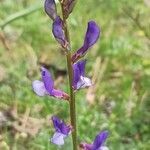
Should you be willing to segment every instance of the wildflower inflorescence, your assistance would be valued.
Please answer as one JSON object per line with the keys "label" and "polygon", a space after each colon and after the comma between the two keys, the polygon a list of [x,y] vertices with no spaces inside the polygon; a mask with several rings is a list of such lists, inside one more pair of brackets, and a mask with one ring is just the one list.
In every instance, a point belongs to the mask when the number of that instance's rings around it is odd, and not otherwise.
{"label": "wildflower inflorescence", "polygon": [[60,90],[55,89],[54,86],[54,82],[51,76],[51,75],[48,70],[43,67],[42,66],[41,71],[42,81],[37,80],[33,81],[32,85],[33,89],[33,90],[38,96],[42,96],[49,95],[59,99],[63,99],[67,100],[69,99],[69,95],[64,92]]}
{"label": "wildflower inflorescence", "polygon": [[84,150],[108,150],[108,147],[104,146],[104,144],[108,136],[108,132],[107,131],[103,131],[99,133],[95,138],[93,143],[92,144],[82,143],[81,142],[80,147]]}
{"label": "wildflower inflorescence", "polygon": [[52,138],[51,137],[51,142],[57,145],[63,145],[64,143],[64,138],[66,138],[71,132],[71,126],[69,125],[67,125],[61,120],[57,117],[55,116],[53,116],[52,119],[55,130],[55,132]]}
{"label": "wildflower inflorescence", "polygon": [[[52,32],[55,38],[61,46],[64,49],[67,60],[68,72],[69,76],[70,88],[70,95],[66,93],[61,90],[55,89],[54,84],[54,82],[50,73],[46,68],[42,67],[41,70],[41,76],[42,80],[41,81],[37,80],[33,81],[32,85],[33,89],[34,92],[39,96],[44,96],[48,95],[54,97],[58,99],[66,100],[69,102],[70,106],[70,111],[71,125],[69,125],[65,124],[62,120],[55,116],[52,117],[52,120],[55,130],[53,137],[49,140],[53,143],[57,145],[63,145],[64,143],[64,139],[70,135],[72,132],[73,148],[75,150],[77,150],[76,126],[75,100],[75,96],[74,95],[76,91],[82,88],[85,88],[93,85],[91,79],[85,76],[85,68],[86,62],[83,58],[91,47],[96,43],[100,35],[100,29],[98,25],[93,21],[89,21],[88,24],[83,44],[75,53],[71,55],[70,50],[70,44],[68,36],[68,30],[66,25],[66,21],[75,6],[76,0],[59,0],[62,8],[62,13],[63,17],[62,18],[58,15],[55,0],[45,0],[45,4],[44,5],[45,11],[50,18],[51,18],[53,22],[52,27]],[[101,131],[96,137],[93,143],[92,144],[82,143],[80,144],[80,148],[84,150],[108,150],[108,149],[104,144],[108,136],[108,132],[106,131]]]}

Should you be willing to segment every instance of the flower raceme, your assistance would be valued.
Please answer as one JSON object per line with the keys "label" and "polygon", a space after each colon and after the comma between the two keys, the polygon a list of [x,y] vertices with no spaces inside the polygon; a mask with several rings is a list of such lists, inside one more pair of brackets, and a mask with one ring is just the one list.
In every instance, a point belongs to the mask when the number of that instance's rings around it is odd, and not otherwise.
{"label": "flower raceme", "polygon": [[108,136],[108,132],[107,131],[103,131],[99,133],[96,137],[93,143],[94,144],[81,143],[80,146],[83,150],[109,150],[108,147],[104,146],[104,144]]}
{"label": "flower raceme", "polygon": [[[68,42],[65,37],[64,30],[64,25],[62,20],[60,16],[58,16],[55,1],[53,0],[46,0],[44,5],[45,11],[49,17],[53,20],[53,26],[52,28],[53,34],[55,38],[62,47],[68,50],[70,49],[69,43]],[[100,33],[100,29],[97,24],[93,21],[89,21],[91,22],[88,22],[88,25],[84,40],[83,46],[78,50],[77,51],[72,57],[72,61],[75,62],[79,59],[83,57],[87,52],[90,47],[96,43],[99,37]],[[66,0],[68,1],[64,1],[63,5],[66,17],[71,13],[75,5],[75,0]]]}
{"label": "flower raceme", "polygon": [[51,142],[57,145],[63,145],[64,143],[64,138],[65,138],[71,134],[71,126],[70,125],[66,125],[62,120],[61,121],[58,117],[54,116],[53,115],[52,120],[55,130],[55,132],[52,138],[51,137]]}
{"label": "flower raceme", "polygon": [[74,75],[73,86],[74,90],[80,90],[78,89],[83,88],[91,86],[92,84],[91,80],[89,78],[85,77],[85,68],[86,60],[80,60],[82,61],[78,61],[78,62],[73,64],[73,71]]}
{"label": "flower raceme", "polygon": [[[87,30],[84,39],[83,45],[73,54],[71,58],[70,59],[70,54],[68,60],[70,61],[68,67],[71,71],[69,72],[72,80],[72,70],[73,68],[73,76],[72,87],[70,86],[71,91],[70,98],[70,107],[71,115],[70,117],[72,122],[73,122],[72,126],[76,127],[76,122],[74,118],[76,118],[75,107],[75,101],[74,94],[72,88],[73,86],[74,91],[79,90],[79,89],[91,86],[92,84],[91,80],[85,76],[85,69],[86,61],[84,60],[80,60],[97,41],[99,39],[100,33],[100,29],[98,25],[93,21],[89,21],[87,26]],[[75,5],[76,1],[77,0],[59,0],[61,5],[63,17],[63,19],[57,14],[57,10],[55,0],[45,0],[44,6],[46,14],[53,20],[52,31],[52,32],[55,38],[58,42],[64,49],[66,56],[68,53],[69,55],[68,50],[70,50],[70,46],[65,34],[67,30],[66,21],[69,15],[72,11]],[[55,89],[54,86],[54,82],[48,70],[42,67],[41,72],[42,77],[42,81],[37,80],[33,81],[32,85],[34,91],[38,96],[42,96],[49,95],[57,98],[62,99],[68,100],[69,98],[68,94],[60,90]],[[55,130],[55,132],[52,138],[51,137],[51,142],[57,145],[63,145],[64,143],[64,138],[66,138],[71,133],[72,127],[68,125],[67,125],[61,120],[57,117],[53,115],[52,120]],[[94,142],[91,144],[85,143],[81,143],[80,146],[83,150],[108,150],[108,149],[104,144],[108,136],[108,132],[106,131],[101,131],[95,138]],[[73,141],[73,148],[77,150],[76,128],[75,128],[74,128]],[[70,66],[72,63],[72,68]]]}
{"label": "flower raceme", "polygon": [[89,20],[87,29],[86,34],[84,40],[83,46],[78,50],[77,51],[74,55],[73,53],[72,59],[72,62],[75,62],[84,56],[87,52],[90,47],[96,43],[100,35],[100,29],[97,24],[93,21],[90,21]]}
{"label": "flower raceme", "polygon": [[32,82],[33,91],[39,96],[43,96],[48,95],[55,97],[59,99],[63,99],[67,100],[69,99],[69,95],[64,92],[60,90],[55,89],[54,86],[54,82],[51,75],[47,69],[43,67],[42,66],[41,71],[42,81],[36,80]]}

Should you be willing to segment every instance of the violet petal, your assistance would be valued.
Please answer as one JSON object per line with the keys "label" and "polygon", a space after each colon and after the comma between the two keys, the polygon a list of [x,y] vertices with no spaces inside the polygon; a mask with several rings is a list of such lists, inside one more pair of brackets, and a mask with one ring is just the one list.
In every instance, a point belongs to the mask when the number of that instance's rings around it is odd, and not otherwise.
{"label": "violet petal", "polygon": [[98,39],[100,34],[100,29],[97,24],[93,21],[89,21],[91,22],[88,22],[88,25],[86,33],[84,40],[84,43],[82,47],[78,50],[77,51],[72,57],[72,61],[74,62],[78,60],[78,59],[82,57],[86,54],[88,49],[97,42]]}
{"label": "violet petal", "polygon": [[58,132],[59,132],[67,136],[68,136],[71,130],[70,126],[65,124],[64,122],[57,117],[55,116],[53,116],[52,119],[54,127],[57,133]]}
{"label": "violet petal", "polygon": [[61,131],[64,135],[68,136],[69,135],[71,131],[71,127],[68,125],[67,125],[63,122],[62,121],[61,127]]}
{"label": "violet petal", "polygon": [[103,131],[99,133],[96,137],[93,144],[93,149],[91,150],[96,150],[102,146],[103,146],[103,145],[105,142],[108,136],[108,131]]}
{"label": "violet petal", "polygon": [[85,70],[86,60],[82,60],[77,63],[77,64],[80,71],[80,75],[82,76],[85,76]]}
{"label": "violet petal", "polygon": [[47,69],[43,67],[40,69],[42,70],[41,75],[42,73],[42,79],[45,86],[45,88],[50,95],[52,95],[52,91],[54,87],[54,82],[51,75]]}
{"label": "violet petal", "polygon": [[57,16],[53,23],[53,27],[52,31],[55,38],[61,45],[63,47],[67,47],[68,42],[67,41],[65,37],[64,31],[63,28],[63,23],[62,19],[58,16]]}
{"label": "violet petal", "polygon": [[90,79],[86,77],[81,76],[79,81],[77,83],[76,89],[79,90],[77,89],[85,88],[91,86],[92,86],[92,82],[91,79]]}
{"label": "violet petal", "polygon": [[92,82],[89,78],[85,77],[85,67],[86,61],[84,60],[82,60],[74,64],[73,65],[74,76],[73,85],[74,89],[76,89],[79,90],[77,89],[88,87],[92,85]]}
{"label": "violet petal", "polygon": [[84,41],[84,46],[83,44],[84,50],[80,52],[85,53],[88,48],[89,48],[96,43],[98,39],[100,34],[100,30],[98,26],[94,21],[90,21],[89,23],[88,21],[88,26]]}
{"label": "violet petal", "polygon": [[62,122],[58,117],[54,116],[53,115],[52,120],[53,124],[56,131],[57,132],[61,132],[61,129],[60,131],[61,127],[61,122]]}
{"label": "violet petal", "polygon": [[80,71],[77,63],[73,64],[73,71],[74,73],[73,86],[75,90],[77,88],[77,84],[80,79]]}
{"label": "violet petal", "polygon": [[45,0],[44,7],[45,11],[49,17],[53,20],[55,20],[57,16],[57,12],[55,0]]}
{"label": "violet petal", "polygon": [[86,61],[84,60],[82,60],[78,62],[73,64],[74,78],[73,85],[75,89],[77,89],[77,85],[80,80],[80,77],[85,75],[85,67]]}

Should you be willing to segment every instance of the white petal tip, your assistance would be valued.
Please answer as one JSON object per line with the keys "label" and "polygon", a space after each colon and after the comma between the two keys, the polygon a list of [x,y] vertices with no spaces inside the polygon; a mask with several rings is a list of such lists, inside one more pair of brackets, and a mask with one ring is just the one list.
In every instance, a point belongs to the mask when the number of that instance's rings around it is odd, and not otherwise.
{"label": "white petal tip", "polygon": [[56,132],[51,139],[51,141],[54,145],[55,144],[59,146],[64,145],[64,135],[58,132]]}
{"label": "white petal tip", "polygon": [[32,87],[34,92],[39,96],[45,96],[46,94],[47,93],[43,82],[38,80],[36,80],[32,82]]}

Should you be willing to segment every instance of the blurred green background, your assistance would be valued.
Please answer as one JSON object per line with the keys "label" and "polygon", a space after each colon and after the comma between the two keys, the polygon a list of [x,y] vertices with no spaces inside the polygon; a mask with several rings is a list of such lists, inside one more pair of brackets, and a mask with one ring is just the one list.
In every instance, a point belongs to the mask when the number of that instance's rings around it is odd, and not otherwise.
{"label": "blurred green background", "polygon": [[[86,56],[87,62],[87,76],[91,77],[95,85],[95,87],[78,91],[76,96],[78,131],[78,141],[92,142],[98,132],[104,129],[108,129],[110,133],[107,143],[110,150],[150,150],[150,21],[149,17],[150,13],[150,0],[78,0],[76,7],[68,20],[72,47],[72,51],[76,51],[82,44],[88,21],[95,20],[101,27],[101,38]],[[56,81],[56,87],[60,88],[69,93],[67,85],[66,62],[65,57],[62,53],[60,47],[55,40],[51,32],[51,26],[52,22],[45,13],[43,9],[43,1],[31,0],[0,0],[0,150],[10,149],[11,150],[54,150],[58,149],[71,150],[71,139],[67,139],[65,144],[62,148],[58,148],[49,142],[49,139],[52,135],[54,131],[50,118],[53,114],[57,115],[67,121],[69,121],[69,108],[66,102],[56,100],[50,97],[46,97],[40,98],[33,93],[31,85],[32,81],[36,79],[40,79],[40,66],[44,65],[53,73],[53,77]],[[15,21],[7,22],[14,17],[19,16]]]}

